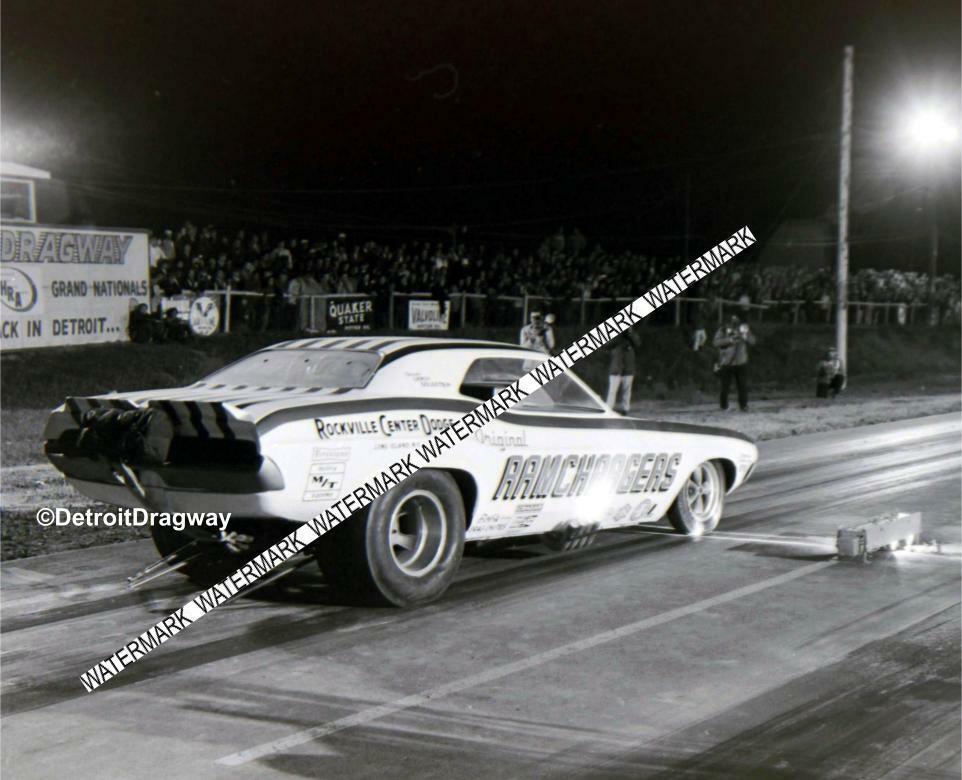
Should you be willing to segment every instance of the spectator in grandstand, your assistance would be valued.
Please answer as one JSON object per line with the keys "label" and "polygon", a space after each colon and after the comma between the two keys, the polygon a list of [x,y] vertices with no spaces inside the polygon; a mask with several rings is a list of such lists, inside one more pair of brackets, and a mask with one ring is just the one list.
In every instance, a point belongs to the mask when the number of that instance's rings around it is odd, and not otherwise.
{"label": "spectator in grandstand", "polygon": [[630,329],[620,333],[613,341],[610,351],[607,404],[615,411],[627,416],[630,410],[632,389],[636,368],[636,351],[638,347],[637,338]]}
{"label": "spectator in grandstand", "polygon": [[151,314],[146,303],[140,303],[130,312],[128,324],[128,334],[131,340],[136,343],[147,343],[162,340],[163,330],[162,324],[159,319]]}
{"label": "spectator in grandstand", "polygon": [[829,348],[818,363],[816,373],[816,398],[834,398],[845,388],[846,384],[844,367],[835,348]]}
{"label": "spectator in grandstand", "polygon": [[741,322],[737,316],[732,316],[728,324],[721,327],[714,336],[713,345],[718,351],[718,358],[716,364],[716,372],[719,376],[721,385],[720,392],[720,409],[728,410],[728,398],[732,380],[736,383],[740,411],[748,411],[747,367],[749,358],[749,346],[753,346],[756,341],[747,324]]}
{"label": "spectator in grandstand", "polygon": [[532,312],[530,316],[530,323],[522,328],[520,334],[520,344],[525,347],[543,352],[550,355],[555,347],[555,338],[553,329],[550,324],[546,324],[544,317],[541,312]]}
{"label": "spectator in grandstand", "polygon": [[172,342],[186,342],[190,340],[192,335],[189,326],[184,320],[180,318],[176,308],[169,308],[161,323],[161,340]]}

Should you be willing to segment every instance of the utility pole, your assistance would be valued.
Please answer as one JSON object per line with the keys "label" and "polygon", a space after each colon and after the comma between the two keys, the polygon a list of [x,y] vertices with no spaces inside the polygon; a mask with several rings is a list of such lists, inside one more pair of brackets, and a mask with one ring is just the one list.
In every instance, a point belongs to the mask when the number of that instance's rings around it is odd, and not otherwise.
{"label": "utility pole", "polygon": [[938,270],[939,242],[938,226],[936,210],[936,199],[932,191],[935,182],[933,166],[928,167],[924,201],[924,210],[928,225],[929,274],[928,293],[930,312],[930,325],[939,325],[939,311],[936,301],[936,277]]}
{"label": "utility pole", "polygon": [[853,73],[854,46],[846,46],[844,52],[841,135],[839,167],[838,230],[836,276],[836,347],[847,376],[851,373],[847,358],[849,245],[848,241],[852,119]]}

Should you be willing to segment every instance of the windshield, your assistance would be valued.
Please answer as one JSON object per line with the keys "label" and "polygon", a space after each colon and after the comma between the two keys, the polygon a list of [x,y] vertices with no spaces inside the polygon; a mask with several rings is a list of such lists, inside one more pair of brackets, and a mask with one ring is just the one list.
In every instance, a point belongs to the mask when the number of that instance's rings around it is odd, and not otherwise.
{"label": "windshield", "polygon": [[[566,374],[562,374],[523,399],[515,408],[532,411],[602,412],[603,408],[594,399],[578,382]],[[536,360],[511,358],[484,358],[474,361],[468,370],[461,388],[464,394],[484,400],[490,398],[493,390],[502,388],[530,371],[540,363]]]}
{"label": "windshield", "polygon": [[278,349],[258,352],[206,377],[206,381],[215,381],[219,383],[269,386],[273,387],[326,388],[360,388],[366,385],[375,372],[380,359],[378,354],[370,352],[325,349],[305,350]]}

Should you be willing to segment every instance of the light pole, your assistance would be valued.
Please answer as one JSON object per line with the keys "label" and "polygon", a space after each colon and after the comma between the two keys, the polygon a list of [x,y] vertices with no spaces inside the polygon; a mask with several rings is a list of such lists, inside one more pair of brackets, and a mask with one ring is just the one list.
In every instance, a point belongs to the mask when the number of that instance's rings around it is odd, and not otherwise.
{"label": "light pole", "polygon": [[934,192],[936,185],[936,171],[935,164],[937,155],[956,143],[959,136],[958,128],[938,110],[931,108],[920,108],[910,115],[906,124],[904,135],[910,150],[923,165],[924,187],[924,195],[923,206],[928,224],[928,239],[929,269],[928,292],[930,307],[930,324],[938,325],[938,310],[935,298],[936,277],[938,270],[939,240],[936,206],[937,199]]}
{"label": "light pole", "polygon": [[836,258],[836,349],[847,376],[850,372],[847,358],[849,247],[848,237],[849,227],[849,207],[851,155],[854,55],[854,47],[846,46],[844,50],[839,172],[838,211],[838,234]]}

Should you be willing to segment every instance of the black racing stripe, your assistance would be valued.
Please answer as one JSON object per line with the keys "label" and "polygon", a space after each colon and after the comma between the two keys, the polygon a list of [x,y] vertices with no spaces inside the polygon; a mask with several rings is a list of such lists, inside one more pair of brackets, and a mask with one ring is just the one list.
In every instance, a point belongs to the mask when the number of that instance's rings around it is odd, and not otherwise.
{"label": "black racing stripe", "polygon": [[376,341],[376,339],[367,338],[359,341],[351,345],[350,349],[355,350],[371,350],[371,346],[370,342]]}
{"label": "black racing stripe", "polygon": [[390,339],[388,340],[380,341],[368,346],[366,349],[370,351],[379,351],[383,349],[387,348],[394,344],[398,342],[398,339]]}
{"label": "black racing stripe", "polygon": [[231,388],[232,391],[237,391],[246,389],[248,387],[245,385],[238,385]]}
{"label": "black racing stripe", "polygon": [[297,389],[299,389],[295,386],[289,386],[287,387],[281,388],[281,392],[291,392]]}
{"label": "black racing stripe", "polygon": [[212,403],[217,424],[220,431],[225,439],[235,439],[236,437],[230,426],[229,419],[223,406],[221,403]]}
{"label": "black racing stripe", "polygon": [[[260,433],[264,434],[287,422],[321,416],[328,418],[334,415],[363,413],[372,411],[419,410],[438,410],[465,413],[479,406],[475,401],[451,399],[399,398],[366,399],[333,402],[282,410],[268,415],[257,424]],[[753,444],[753,439],[736,431],[692,424],[644,420],[629,417],[613,418],[606,417],[594,419],[585,417],[507,412],[496,419],[501,421],[525,427],[548,427],[564,429],[631,430],[655,432],[684,433],[739,439]]]}
{"label": "black racing stripe", "polygon": [[334,348],[348,341],[348,338],[338,338],[324,344],[321,348],[324,349],[329,349]]}
{"label": "black racing stripe", "polygon": [[211,436],[203,422],[203,414],[197,402],[189,401],[184,402],[189,414],[191,422],[195,429],[199,438],[206,439]]}
{"label": "black racing stripe", "polygon": [[397,349],[384,357],[378,369],[407,355],[419,352],[452,349],[467,349],[490,350],[494,348],[516,351],[520,351],[530,354],[532,350],[516,345],[496,343],[476,343],[441,342],[436,344],[426,343],[411,345]]}
{"label": "black racing stripe", "polygon": [[314,346],[325,339],[321,338],[315,338],[307,341],[299,346],[298,349],[307,349],[314,348]]}
{"label": "black racing stripe", "polygon": [[168,416],[175,427],[181,426],[182,422],[180,416],[170,401],[163,400],[158,402],[159,406],[163,409]]}

